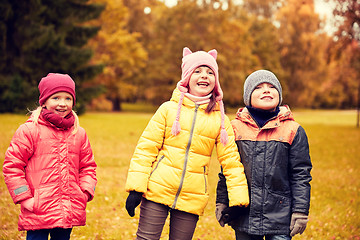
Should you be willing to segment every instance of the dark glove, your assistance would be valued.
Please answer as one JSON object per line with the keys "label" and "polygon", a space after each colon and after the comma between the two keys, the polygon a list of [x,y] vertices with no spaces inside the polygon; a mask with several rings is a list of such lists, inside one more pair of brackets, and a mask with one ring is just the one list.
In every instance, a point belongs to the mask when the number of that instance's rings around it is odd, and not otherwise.
{"label": "dark glove", "polygon": [[244,207],[236,206],[231,206],[233,207],[228,207],[223,210],[222,212],[224,223],[227,224],[232,221],[236,219],[241,215],[244,210]]}
{"label": "dark glove", "polygon": [[304,214],[300,213],[293,213],[291,217],[290,232],[291,230],[290,236],[292,237],[297,234],[299,233],[301,234],[305,231],[308,220],[308,216]]}
{"label": "dark glove", "polygon": [[216,218],[219,223],[221,227],[225,227],[223,226],[225,225],[223,216],[222,211],[228,207],[226,204],[222,203],[216,203],[216,208],[215,212]]}
{"label": "dark glove", "polygon": [[126,206],[125,206],[128,213],[132,218],[135,214],[135,208],[140,204],[142,197],[143,193],[138,192],[134,191],[130,191],[129,196],[127,198],[126,202]]}

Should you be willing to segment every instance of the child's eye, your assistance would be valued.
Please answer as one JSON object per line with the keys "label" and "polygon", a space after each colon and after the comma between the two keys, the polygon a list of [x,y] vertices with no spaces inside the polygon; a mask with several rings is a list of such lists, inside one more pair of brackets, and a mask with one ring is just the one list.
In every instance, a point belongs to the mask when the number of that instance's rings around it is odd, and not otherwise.
{"label": "child's eye", "polygon": [[73,100],[69,97],[65,99],[68,101],[70,101]]}
{"label": "child's eye", "polygon": [[213,74],[211,75],[215,74],[211,71],[209,71],[208,74]]}

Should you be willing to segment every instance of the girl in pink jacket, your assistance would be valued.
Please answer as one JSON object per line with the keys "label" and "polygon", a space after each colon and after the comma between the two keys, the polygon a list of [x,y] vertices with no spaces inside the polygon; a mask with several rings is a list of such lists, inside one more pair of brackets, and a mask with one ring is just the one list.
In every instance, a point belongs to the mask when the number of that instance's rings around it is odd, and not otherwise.
{"label": "girl in pink jacket", "polygon": [[40,107],[33,111],[29,119],[17,129],[6,152],[3,167],[4,179],[10,194],[15,204],[21,204],[21,212],[19,216],[18,229],[27,231],[27,239],[48,239],[49,233],[52,239],[69,239],[73,226],[81,226],[86,224],[86,214],[85,210],[87,202],[93,199],[96,182],[96,165],[90,143],[85,131],[79,124],[78,117],[72,109],[76,102],[75,89],[75,84],[69,75],[65,74],[50,73],[40,81],[39,86],[40,95],[39,100]]}

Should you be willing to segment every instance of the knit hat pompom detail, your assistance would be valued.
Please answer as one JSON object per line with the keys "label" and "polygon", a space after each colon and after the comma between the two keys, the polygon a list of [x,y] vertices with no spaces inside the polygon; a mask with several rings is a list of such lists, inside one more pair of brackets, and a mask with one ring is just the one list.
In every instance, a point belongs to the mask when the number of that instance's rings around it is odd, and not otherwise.
{"label": "knit hat pompom detail", "polygon": [[246,106],[251,106],[251,95],[252,93],[259,84],[266,83],[273,85],[278,92],[279,94],[279,102],[278,107],[282,102],[282,88],[280,83],[275,74],[270,71],[266,70],[257,70],[249,75],[246,79],[244,85],[244,92],[243,97],[245,105]]}
{"label": "knit hat pompom detail", "polygon": [[53,73],[49,73],[47,76],[42,78],[38,86],[40,94],[39,98],[39,102],[40,106],[43,105],[50,96],[58,92],[66,92],[72,95],[73,99],[73,105],[75,105],[76,101],[75,87],[75,83],[71,77],[67,74]]}
{"label": "knit hat pompom detail", "polygon": [[178,133],[179,135],[179,133],[181,129],[179,120],[180,118],[180,113],[183,100],[185,94],[183,91],[180,96],[178,105],[177,109],[177,113],[176,118],[173,124],[172,129],[172,135],[176,136]]}
{"label": "knit hat pompom detail", "polygon": [[177,87],[181,93],[179,100],[176,118],[173,124],[172,129],[172,134],[175,136],[180,133],[181,129],[179,120],[180,120],[181,107],[183,102],[184,95],[189,92],[189,83],[191,76],[196,68],[202,66],[206,66],[210,68],[214,72],[215,76],[215,84],[213,92],[216,101],[220,103],[221,119],[221,141],[225,146],[228,141],[228,136],[224,126],[224,108],[222,100],[223,96],[222,90],[220,86],[218,70],[218,65],[216,61],[217,57],[217,52],[215,49],[208,51],[210,52],[200,51],[192,52],[187,46],[183,50],[182,64],[181,65],[182,71],[182,75],[181,80],[177,83]]}
{"label": "knit hat pompom detail", "polygon": [[225,128],[225,114],[223,101],[221,99],[220,103],[221,119],[221,127],[220,138],[220,142],[223,143],[224,147],[228,142],[228,135]]}

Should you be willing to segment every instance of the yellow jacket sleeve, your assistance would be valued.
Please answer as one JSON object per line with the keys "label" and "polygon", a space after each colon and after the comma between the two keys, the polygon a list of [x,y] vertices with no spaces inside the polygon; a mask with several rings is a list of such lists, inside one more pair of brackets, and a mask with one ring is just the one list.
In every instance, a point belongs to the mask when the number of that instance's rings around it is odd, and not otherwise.
{"label": "yellow jacket sleeve", "polygon": [[147,189],[147,185],[148,181],[152,168],[152,164],[156,159],[160,149],[163,143],[165,132],[166,124],[166,120],[165,116],[166,112],[166,104],[162,104],[153,116],[149,122],[147,126],[143,132],[139,140],[131,160],[126,183],[125,187],[127,191],[134,191],[141,192],[145,193]]}
{"label": "yellow jacket sleeve", "polygon": [[229,139],[228,143],[224,146],[220,141],[220,135],[216,142],[218,159],[223,169],[223,173],[226,179],[229,201],[229,206],[248,206],[249,202],[249,198],[248,187],[243,165],[240,160],[240,156],[235,142],[235,138],[232,126],[231,126],[229,118],[225,115],[225,127],[228,134]]}

